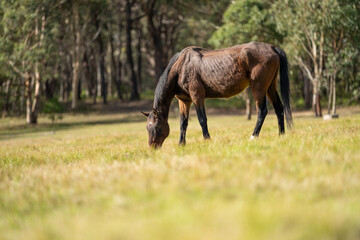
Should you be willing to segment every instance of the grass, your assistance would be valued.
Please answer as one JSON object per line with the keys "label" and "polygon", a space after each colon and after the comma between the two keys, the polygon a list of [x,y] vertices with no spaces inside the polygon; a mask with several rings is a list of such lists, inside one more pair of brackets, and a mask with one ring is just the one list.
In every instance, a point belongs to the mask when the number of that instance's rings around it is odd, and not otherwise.
{"label": "grass", "polygon": [[46,118],[40,119],[41,125],[36,127],[25,127],[22,119],[0,120],[0,239],[257,239],[360,239],[360,114],[341,115],[338,120],[326,121],[300,115],[295,117],[295,128],[279,138],[275,114],[268,115],[263,127],[260,138],[254,141],[248,141],[256,120],[247,121],[241,116],[209,116],[209,128],[212,140],[203,142],[197,118],[192,114],[185,148],[177,146],[179,124],[177,118],[170,118],[171,132],[162,149],[155,152],[146,146],[147,136],[144,119],[139,115],[112,114],[103,116],[89,115],[66,116],[62,122],[51,125]]}

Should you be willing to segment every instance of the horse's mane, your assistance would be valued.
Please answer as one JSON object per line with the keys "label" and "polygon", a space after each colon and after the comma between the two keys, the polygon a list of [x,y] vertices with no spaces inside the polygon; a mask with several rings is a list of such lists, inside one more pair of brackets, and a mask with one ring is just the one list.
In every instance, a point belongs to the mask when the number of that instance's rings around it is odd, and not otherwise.
{"label": "horse's mane", "polygon": [[[163,92],[164,92],[166,87],[168,87],[167,85],[168,79],[168,75],[172,67],[178,59],[180,57],[181,53],[176,53],[170,60],[168,65],[160,77],[155,90],[154,103],[154,105],[156,104],[155,103],[159,103],[164,102],[164,96]],[[156,108],[157,106],[154,106]]]}

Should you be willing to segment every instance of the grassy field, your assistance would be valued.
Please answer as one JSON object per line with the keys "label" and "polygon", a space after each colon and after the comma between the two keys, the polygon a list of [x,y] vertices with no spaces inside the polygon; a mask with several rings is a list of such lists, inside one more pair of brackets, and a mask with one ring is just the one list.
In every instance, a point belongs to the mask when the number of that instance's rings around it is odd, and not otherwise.
{"label": "grassy field", "polygon": [[186,147],[177,147],[179,123],[176,117],[170,119],[171,132],[162,149],[155,151],[148,148],[144,117],[134,113],[130,114],[84,115],[66,115],[60,123],[51,125],[46,118],[40,119],[41,124],[36,127],[24,127],[22,119],[0,120],[0,239],[214,239],[272,239],[277,240],[306,239],[360,239],[360,113],[342,113],[339,119],[330,121],[315,119],[305,114],[297,114],[294,119],[295,128],[284,136],[278,137],[277,122],[274,113],[267,116],[259,140],[249,141],[256,120],[246,121],[243,116],[228,115],[208,116],[211,141],[203,141],[199,125],[195,116],[191,116]]}

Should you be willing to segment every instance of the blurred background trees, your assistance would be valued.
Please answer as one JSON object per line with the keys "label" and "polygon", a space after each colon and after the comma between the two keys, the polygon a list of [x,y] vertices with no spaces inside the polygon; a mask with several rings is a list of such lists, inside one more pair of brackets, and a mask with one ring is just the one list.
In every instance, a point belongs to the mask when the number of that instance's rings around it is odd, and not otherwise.
{"label": "blurred background trees", "polygon": [[187,46],[194,45],[210,48],[220,48],[252,41],[263,41],[280,46],[287,52],[290,63],[293,101],[296,108],[313,108],[315,116],[321,116],[321,103],[326,104],[329,113],[336,114],[336,104],[359,104],[360,91],[359,54],[360,35],[359,30],[360,3],[355,0],[326,0],[322,1],[306,0],[221,0],[217,1],[201,0],[197,1],[183,0],[62,0],[55,1],[45,0],[2,0],[0,4],[0,105],[3,117],[25,115],[27,123],[36,123],[39,112],[43,112],[47,102],[59,102],[69,109],[77,110],[82,102],[88,102],[105,104],[109,101],[137,100],[151,95],[159,77],[173,54]]}

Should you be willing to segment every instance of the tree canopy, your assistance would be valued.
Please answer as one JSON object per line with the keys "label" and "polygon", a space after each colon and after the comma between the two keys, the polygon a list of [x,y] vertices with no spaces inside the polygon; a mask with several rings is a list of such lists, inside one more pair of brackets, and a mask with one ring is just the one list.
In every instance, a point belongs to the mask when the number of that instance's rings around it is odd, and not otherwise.
{"label": "tree canopy", "polygon": [[180,0],[173,1],[163,0],[61,0],[57,1],[41,0],[2,0],[0,4],[0,89],[2,116],[26,114],[28,123],[36,123],[38,114],[42,109],[46,102],[55,99],[62,104],[71,103],[71,107],[76,110],[82,101],[102,102],[106,104],[111,99],[128,99],[135,100],[143,97],[153,90],[159,77],[173,54],[187,46],[194,45],[210,48],[220,48],[252,41],[262,41],[276,45],[284,49],[291,63],[290,74],[293,87],[293,97],[297,107],[306,107],[305,101],[313,102],[315,115],[321,115],[321,102],[328,102],[328,109],[335,109],[335,103],[348,104],[359,103],[360,94],[359,53],[360,34],[359,30],[360,14],[360,2],[353,0],[326,0],[322,1],[306,0],[238,0],[202,1]]}

